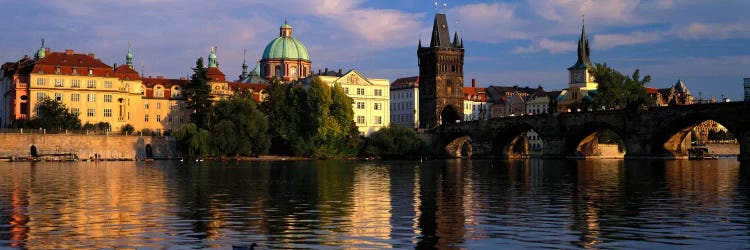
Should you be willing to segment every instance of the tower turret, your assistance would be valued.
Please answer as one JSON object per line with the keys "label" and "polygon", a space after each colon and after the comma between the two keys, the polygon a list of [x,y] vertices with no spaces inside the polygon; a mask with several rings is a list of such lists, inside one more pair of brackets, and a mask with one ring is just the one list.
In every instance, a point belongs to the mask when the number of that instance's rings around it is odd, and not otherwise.
{"label": "tower turret", "polygon": [[243,50],[243,59],[242,68],[242,72],[239,78],[241,79],[245,79],[248,75],[248,70],[247,72],[248,66],[246,62],[246,50]]}
{"label": "tower turret", "polygon": [[45,42],[44,38],[42,38],[41,41],[41,46],[35,55],[35,59],[38,60],[43,59],[46,55],[46,49],[44,44]]}
{"label": "tower turret", "polygon": [[211,68],[217,68],[218,66],[218,64],[216,52],[216,46],[212,46],[211,49],[210,53],[208,57],[208,67]]}
{"label": "tower turret", "polygon": [[130,44],[128,44],[128,51],[126,55],[126,64],[129,68],[134,69],[133,61],[133,55],[131,51]]}

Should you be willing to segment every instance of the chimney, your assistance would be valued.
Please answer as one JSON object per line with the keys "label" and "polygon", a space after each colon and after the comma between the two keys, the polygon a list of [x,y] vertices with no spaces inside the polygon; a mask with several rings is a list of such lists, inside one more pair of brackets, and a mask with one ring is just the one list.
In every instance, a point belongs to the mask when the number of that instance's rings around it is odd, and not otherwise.
{"label": "chimney", "polygon": [[328,73],[329,69],[327,68],[326,67],[324,72],[326,76],[327,74],[328,76]]}
{"label": "chimney", "polygon": [[472,88],[476,88],[476,79],[474,78],[472,78]]}
{"label": "chimney", "polygon": [[339,75],[342,75],[342,69],[339,69],[338,72]]}
{"label": "chimney", "polygon": [[117,68],[117,63],[114,63],[113,68],[113,70],[116,70]]}
{"label": "chimney", "polygon": [[159,79],[163,79],[163,76],[158,76],[155,78]]}
{"label": "chimney", "polygon": [[184,77],[180,77],[179,80],[183,80],[183,81],[187,79]]}
{"label": "chimney", "polygon": [[319,69],[318,74],[319,75],[321,75],[322,71],[323,70]]}
{"label": "chimney", "polygon": [[88,56],[92,58],[96,58],[95,57],[94,53],[89,53]]}
{"label": "chimney", "polygon": [[70,49],[66,49],[65,54],[68,55],[72,55],[74,54],[74,50]]}

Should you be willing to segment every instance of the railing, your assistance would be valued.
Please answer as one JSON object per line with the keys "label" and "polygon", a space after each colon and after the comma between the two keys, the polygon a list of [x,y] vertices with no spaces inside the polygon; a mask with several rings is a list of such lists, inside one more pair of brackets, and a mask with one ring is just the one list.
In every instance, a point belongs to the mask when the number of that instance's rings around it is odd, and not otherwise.
{"label": "railing", "polygon": [[150,132],[145,134],[140,132],[128,133],[121,131],[113,131],[91,130],[65,130],[43,129],[14,128],[0,128],[0,133],[7,134],[60,134],[83,135],[119,135],[142,136],[164,136],[163,133]]}

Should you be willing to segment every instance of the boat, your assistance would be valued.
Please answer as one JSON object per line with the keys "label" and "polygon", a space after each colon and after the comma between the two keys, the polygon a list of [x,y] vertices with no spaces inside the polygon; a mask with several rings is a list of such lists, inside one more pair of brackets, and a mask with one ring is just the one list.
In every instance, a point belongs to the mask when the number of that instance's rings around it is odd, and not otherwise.
{"label": "boat", "polygon": [[712,154],[710,150],[707,147],[703,146],[694,146],[689,149],[688,150],[688,158],[691,159],[717,159],[718,157]]}

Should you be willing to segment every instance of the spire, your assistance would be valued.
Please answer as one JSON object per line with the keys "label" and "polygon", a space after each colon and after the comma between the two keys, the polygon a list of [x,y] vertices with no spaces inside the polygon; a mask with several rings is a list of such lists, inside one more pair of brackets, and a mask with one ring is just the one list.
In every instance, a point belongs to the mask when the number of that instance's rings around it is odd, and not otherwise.
{"label": "spire", "polygon": [[212,46],[211,49],[210,53],[208,57],[209,61],[208,66],[208,68],[214,68],[218,67],[217,57],[216,52],[216,46]]}
{"label": "spire", "polygon": [[453,43],[453,47],[457,47],[456,48],[460,47],[459,40],[459,38],[457,32],[454,33]]}
{"label": "spire", "polygon": [[242,74],[240,75],[240,79],[243,79],[247,77],[248,75],[248,71],[247,73],[248,66],[246,62],[246,50],[247,49],[243,50],[243,59],[242,70]]}
{"label": "spire", "polygon": [[580,37],[579,37],[577,53],[578,57],[576,64],[569,69],[578,69],[594,67],[590,60],[590,48],[589,41],[586,34],[585,27],[585,20],[582,24],[582,29]]}
{"label": "spire", "polygon": [[421,36],[421,31],[419,34],[419,39],[418,48],[421,48],[422,47]]}
{"label": "spire", "polygon": [[292,35],[292,26],[288,24],[286,19],[285,17],[284,23],[280,28],[280,32],[279,36],[282,37],[291,37]]}
{"label": "spire", "polygon": [[132,61],[133,59],[133,54],[131,53],[131,49],[130,42],[128,42],[128,51],[126,55],[126,64],[129,68],[134,69],[134,66]]}
{"label": "spire", "polygon": [[46,53],[46,49],[44,43],[45,43],[45,39],[43,37],[41,40],[41,46],[35,55],[35,59],[37,60],[42,59],[44,58]]}
{"label": "spire", "polygon": [[448,27],[447,19],[445,14],[436,14],[433,26],[432,37],[430,45],[432,47],[449,47],[452,45],[450,39],[450,35]]}

